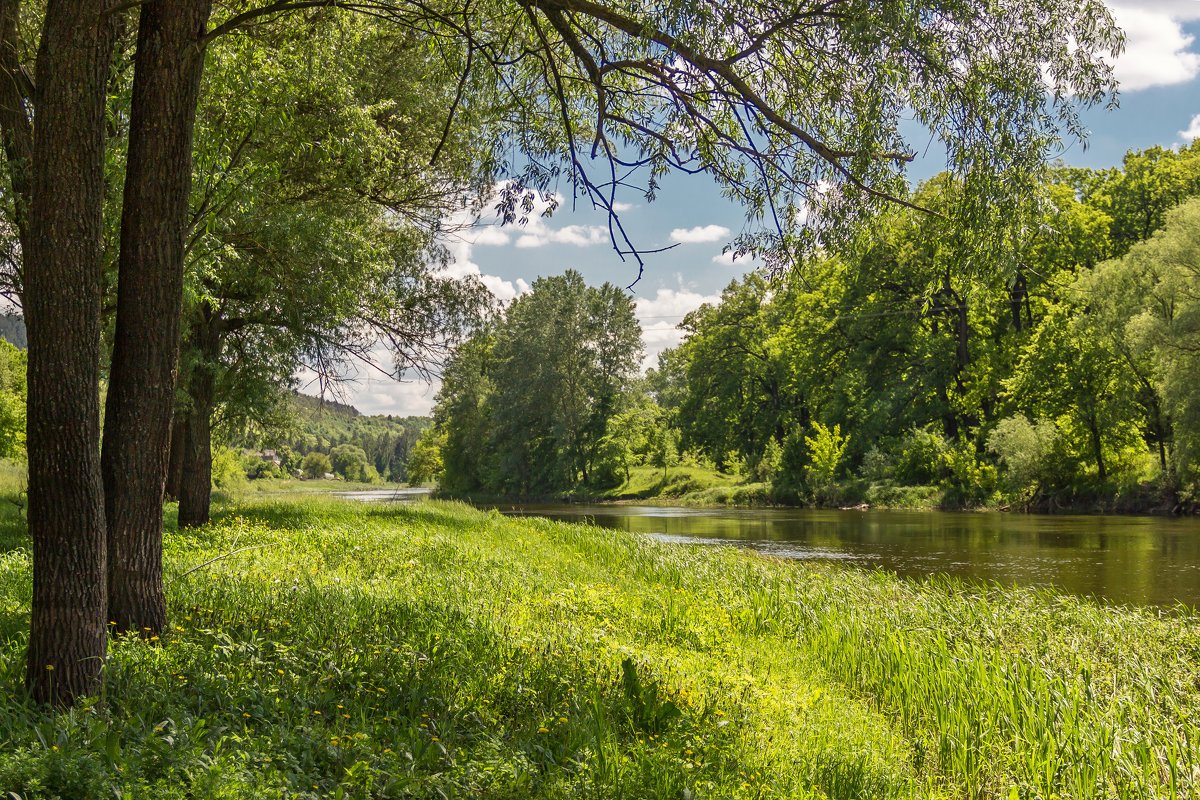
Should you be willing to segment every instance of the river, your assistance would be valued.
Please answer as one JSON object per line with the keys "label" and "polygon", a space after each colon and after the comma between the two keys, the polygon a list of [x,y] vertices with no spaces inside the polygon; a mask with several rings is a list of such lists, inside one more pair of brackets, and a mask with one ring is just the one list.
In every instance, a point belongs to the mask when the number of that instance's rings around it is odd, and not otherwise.
{"label": "river", "polygon": [[880,568],[917,578],[940,573],[1005,584],[1042,586],[1115,604],[1200,607],[1200,520],[1125,516],[1056,516],[992,513],[806,510],[794,509],[703,509],[620,505],[531,505],[502,507],[503,512],[587,522],[600,526],[648,534],[666,541],[743,546],[772,556],[809,560],[830,560],[866,568]]}

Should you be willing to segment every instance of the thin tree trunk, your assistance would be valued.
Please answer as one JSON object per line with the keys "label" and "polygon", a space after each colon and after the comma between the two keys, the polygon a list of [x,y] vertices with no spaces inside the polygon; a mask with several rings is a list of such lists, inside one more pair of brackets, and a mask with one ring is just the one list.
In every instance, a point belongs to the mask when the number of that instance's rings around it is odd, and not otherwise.
{"label": "thin tree trunk", "polygon": [[33,595],[26,683],[35,701],[66,704],[99,688],[106,649],[106,564],[103,497],[99,458],[99,384],[102,212],[104,177],[106,89],[117,15],[104,13],[108,3],[84,0],[49,0],[37,61],[36,122],[30,177],[29,247],[24,254],[24,308],[29,342],[27,439],[29,455],[29,528],[33,544]]}
{"label": "thin tree trunk", "polygon": [[211,443],[211,422],[215,397],[216,375],[216,362],[220,352],[220,321],[208,307],[201,311],[203,318],[193,325],[189,341],[190,346],[198,349],[199,357],[189,375],[188,385],[189,407],[187,414],[183,444],[179,505],[179,524],[181,528],[202,526],[210,521],[212,460]]}
{"label": "thin tree trunk", "polygon": [[172,423],[167,474],[164,493],[167,499],[175,501],[179,500],[183,468],[183,450],[186,433],[186,415],[182,412],[177,410],[174,414]]}
{"label": "thin tree trunk", "polygon": [[1089,415],[1088,424],[1093,449],[1098,469],[1098,476],[1101,481],[1107,480],[1107,469],[1103,454],[1102,440],[1099,426],[1094,412]]}
{"label": "thin tree trunk", "polygon": [[22,252],[27,252],[30,246],[28,217],[30,198],[30,171],[32,163],[33,131],[28,109],[32,87],[18,59],[19,45],[20,0],[0,0],[0,128],[13,196],[12,205]]}
{"label": "thin tree trunk", "polygon": [[102,463],[106,503],[109,617],[118,632],[135,631],[147,637],[159,634],[167,622],[162,577],[162,508],[175,389],[184,266],[184,241],[192,174],[192,135],[204,59],[200,42],[208,20],[212,0],[150,0],[140,10],[121,233],[116,324],[105,423]]}

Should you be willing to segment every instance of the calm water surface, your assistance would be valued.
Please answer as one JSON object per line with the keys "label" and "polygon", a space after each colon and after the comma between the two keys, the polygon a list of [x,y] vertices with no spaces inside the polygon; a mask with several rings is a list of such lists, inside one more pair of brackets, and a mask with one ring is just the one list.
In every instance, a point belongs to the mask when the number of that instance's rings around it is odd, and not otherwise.
{"label": "calm water surface", "polygon": [[834,560],[868,568],[880,567],[905,576],[922,577],[940,573],[1008,584],[1039,585],[1119,604],[1200,606],[1200,520],[1117,516],[1053,516],[982,513],[794,510],[788,509],[719,510],[636,506],[528,505],[501,507],[503,512],[575,521],[648,534],[668,541],[737,545],[784,558]]}

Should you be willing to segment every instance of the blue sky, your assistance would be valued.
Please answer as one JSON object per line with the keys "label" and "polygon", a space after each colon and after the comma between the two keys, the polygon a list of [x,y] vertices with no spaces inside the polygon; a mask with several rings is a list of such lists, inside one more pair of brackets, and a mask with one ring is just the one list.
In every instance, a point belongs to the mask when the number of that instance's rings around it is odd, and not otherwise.
{"label": "blue sky", "polygon": [[[1071,165],[1097,167],[1119,165],[1126,150],[1182,144],[1200,135],[1200,0],[1108,0],[1120,25],[1126,30],[1127,46],[1116,67],[1122,86],[1118,110],[1091,110],[1084,117],[1091,132],[1086,144],[1068,142],[1060,158]],[[713,302],[727,282],[753,268],[753,264],[721,258],[722,249],[745,225],[741,209],[721,196],[719,189],[705,176],[672,176],[665,179],[653,204],[631,191],[621,218],[637,246],[649,249],[679,242],[673,250],[646,257],[646,272],[632,289],[644,333],[648,364],[658,352],[679,342],[676,326],[685,314],[705,302]],[[478,275],[504,301],[527,289],[537,277],[575,268],[590,282],[629,285],[637,275],[636,264],[621,261],[610,244],[603,216],[593,210],[562,208],[549,219],[534,219],[526,228],[479,226],[449,242],[458,273]],[[348,399],[365,414],[428,414],[438,387],[418,381],[400,383],[367,375],[347,388]],[[913,181],[928,177],[943,168],[938,157],[931,156],[915,163],[909,173]]]}

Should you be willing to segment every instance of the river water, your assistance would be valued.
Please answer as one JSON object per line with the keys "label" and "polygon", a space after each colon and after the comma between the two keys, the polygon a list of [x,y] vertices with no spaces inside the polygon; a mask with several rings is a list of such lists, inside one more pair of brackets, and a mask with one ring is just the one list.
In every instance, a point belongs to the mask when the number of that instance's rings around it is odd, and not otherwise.
{"label": "river water", "polygon": [[1200,607],[1200,520],[1125,516],[1060,516],[984,513],[801,510],[795,509],[703,509],[599,505],[531,505],[501,507],[501,511],[571,521],[585,521],[599,526],[647,534],[668,541],[741,546],[778,557],[812,560],[832,560],[864,568],[882,568],[911,578],[940,573],[1007,584],[1044,586],[1117,604]]}

